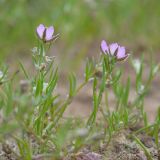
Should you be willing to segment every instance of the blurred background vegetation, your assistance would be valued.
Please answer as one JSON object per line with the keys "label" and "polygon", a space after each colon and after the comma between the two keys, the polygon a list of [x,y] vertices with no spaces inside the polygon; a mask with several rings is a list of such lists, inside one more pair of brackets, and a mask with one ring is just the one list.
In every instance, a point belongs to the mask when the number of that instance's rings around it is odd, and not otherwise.
{"label": "blurred background vegetation", "polygon": [[158,52],[160,48],[160,35],[159,31],[160,25],[160,0],[0,0],[0,47],[1,51],[0,56],[1,60],[7,57],[19,55],[24,56],[30,53],[30,49],[35,46],[37,41],[35,33],[36,26],[42,23],[49,25],[54,25],[56,33],[60,33],[60,39],[56,42],[54,46],[61,58],[65,59],[66,57],[78,60],[83,58],[86,54],[90,55],[99,53],[99,46],[101,39],[105,39],[109,42],[113,42],[115,41],[126,46],[135,54],[151,51],[154,53]]}

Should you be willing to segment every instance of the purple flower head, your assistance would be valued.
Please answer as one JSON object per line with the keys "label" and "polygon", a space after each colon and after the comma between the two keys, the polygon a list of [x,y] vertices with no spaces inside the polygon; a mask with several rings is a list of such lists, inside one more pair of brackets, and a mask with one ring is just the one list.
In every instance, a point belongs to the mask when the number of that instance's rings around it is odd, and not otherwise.
{"label": "purple flower head", "polygon": [[119,47],[117,43],[113,43],[109,45],[109,50],[111,55],[114,56],[118,48]]}
{"label": "purple flower head", "polygon": [[124,46],[119,46],[118,49],[116,56],[116,59],[119,61],[126,60],[124,59],[128,58],[129,54],[126,53],[126,50]]}
{"label": "purple flower head", "polygon": [[109,51],[108,46],[105,40],[102,40],[101,43],[101,49],[104,54],[107,54]]}
{"label": "purple flower head", "polygon": [[113,43],[108,46],[105,40],[102,40],[101,43],[101,49],[104,54],[108,54],[109,56],[116,57],[114,58],[118,61],[120,61],[125,59],[130,55],[126,53],[125,47],[117,45],[119,44],[117,43]]}
{"label": "purple flower head", "polygon": [[46,27],[42,24],[41,24],[37,27],[36,32],[37,34],[40,39],[44,41],[42,42],[48,43],[46,42],[51,42],[51,41],[56,39],[58,36],[59,35],[55,35],[54,37],[54,27],[53,26],[47,27]]}

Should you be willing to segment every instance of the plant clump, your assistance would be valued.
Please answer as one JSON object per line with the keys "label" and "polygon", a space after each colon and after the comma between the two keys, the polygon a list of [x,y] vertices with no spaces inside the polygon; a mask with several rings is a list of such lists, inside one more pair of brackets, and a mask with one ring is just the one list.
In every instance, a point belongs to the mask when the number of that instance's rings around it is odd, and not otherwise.
{"label": "plant clump", "polygon": [[[117,67],[117,63],[123,63],[129,56],[125,48],[117,43],[113,43],[108,46],[106,41],[102,40],[100,47],[102,52],[97,60],[93,59],[87,59],[84,71],[84,79],[82,83],[78,85],[77,76],[73,73],[68,75],[69,83],[68,93],[65,98],[60,97],[56,89],[59,81],[58,65],[56,63],[56,57],[51,57],[47,56],[47,51],[51,44],[57,39],[59,34],[54,35],[54,26],[46,27],[41,23],[36,30],[38,41],[37,47],[33,49],[32,55],[34,67],[34,74],[29,72],[21,62],[19,66],[24,75],[25,79],[20,81],[20,85],[15,85],[18,76],[15,72],[11,77],[8,73],[8,69],[5,65],[1,67],[0,76],[0,138],[1,146],[0,159],[33,160],[59,159],[94,160],[109,159],[115,160],[142,159],[152,160],[160,158],[160,133],[160,109],[157,110],[157,116],[151,125],[148,121],[147,115],[144,109],[144,99],[148,92],[152,81],[155,76],[159,71],[159,65],[152,62],[150,68],[149,75],[144,83],[143,76],[144,65],[143,60],[132,60],[133,67],[135,70],[136,83],[135,90],[136,95],[132,101],[130,99],[130,92],[131,88],[130,77],[123,84],[120,78],[124,75],[120,67]],[[87,118],[64,117],[64,113],[69,106],[80,91],[89,84],[92,84],[92,111]],[[115,105],[112,111],[109,102],[109,96],[111,89],[115,98]]]}

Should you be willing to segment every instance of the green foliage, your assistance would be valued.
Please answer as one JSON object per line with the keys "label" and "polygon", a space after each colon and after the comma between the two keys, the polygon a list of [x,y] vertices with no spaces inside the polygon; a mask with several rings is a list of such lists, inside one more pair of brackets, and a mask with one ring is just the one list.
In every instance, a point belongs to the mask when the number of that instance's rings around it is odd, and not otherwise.
{"label": "green foliage", "polygon": [[[6,67],[2,67],[0,82],[0,110],[2,113],[2,120],[0,128],[0,139],[2,142],[6,140],[6,137],[10,137],[15,140],[19,150],[17,156],[21,159],[31,160],[37,153],[44,154],[52,158],[61,158],[77,152],[87,144],[94,144],[95,140],[99,136],[101,141],[106,141],[108,146],[114,134],[125,128],[128,128],[137,124],[143,122],[145,128],[142,128],[131,135],[134,139],[143,149],[149,159],[152,159],[150,154],[145,147],[136,136],[137,132],[146,131],[154,137],[158,150],[159,148],[159,138],[158,136],[160,127],[159,110],[154,123],[155,124],[149,125],[147,115],[144,110],[144,104],[145,96],[149,90],[150,85],[154,77],[159,71],[159,65],[151,63],[150,71],[146,81],[143,80],[143,74],[145,67],[143,60],[133,60],[133,66],[136,72],[136,88],[135,86],[136,95],[131,102],[130,99],[130,86],[131,88],[130,76],[126,81],[126,83],[122,83],[121,78],[123,73],[117,66],[118,61],[116,61],[115,57],[108,54],[101,54],[97,61],[93,59],[87,59],[84,71],[84,80],[79,85],[77,81],[77,76],[73,73],[69,75],[69,84],[68,93],[64,99],[58,93],[56,89],[58,86],[58,76],[59,78],[58,68],[55,61],[55,58],[47,56],[47,51],[51,43],[44,43],[39,40],[38,46],[33,53],[34,74],[27,71],[22,63],[19,63],[20,68],[26,79],[21,85],[14,85],[18,77],[16,73],[11,76],[7,73],[8,69]],[[90,115],[87,119],[80,119],[68,117],[64,117],[64,113],[82,88],[89,83],[92,83],[92,111]],[[110,108],[108,95],[113,92],[116,103],[112,112]],[[97,115],[101,115],[100,120],[97,119]],[[135,109],[138,113],[138,116],[134,114]],[[37,145],[37,147],[32,146]]]}

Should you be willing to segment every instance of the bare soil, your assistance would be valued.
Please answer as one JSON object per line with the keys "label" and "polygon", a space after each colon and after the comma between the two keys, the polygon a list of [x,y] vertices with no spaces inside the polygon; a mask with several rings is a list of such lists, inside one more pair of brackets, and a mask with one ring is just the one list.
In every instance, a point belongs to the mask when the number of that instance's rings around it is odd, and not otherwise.
{"label": "bare soil", "polygon": [[[112,138],[109,144],[108,143],[104,141],[99,141],[101,142],[99,146],[100,147],[94,148],[89,145],[81,149],[78,153],[69,155],[68,157],[65,157],[61,160],[150,160],[146,155],[144,151],[129,135],[133,133],[135,128],[131,128],[129,129],[123,130],[115,134]],[[137,135],[137,136],[146,148],[151,155],[153,160],[160,160],[160,152],[156,147],[154,138],[148,135],[144,132],[141,133]],[[0,145],[0,159],[3,160],[18,160],[15,154],[17,152],[16,145],[15,146],[11,141],[7,144]],[[53,160],[51,157],[47,158],[46,156],[37,154],[33,158],[33,160]],[[36,144],[31,144],[34,145]],[[11,151],[16,151],[14,152]]]}

